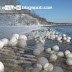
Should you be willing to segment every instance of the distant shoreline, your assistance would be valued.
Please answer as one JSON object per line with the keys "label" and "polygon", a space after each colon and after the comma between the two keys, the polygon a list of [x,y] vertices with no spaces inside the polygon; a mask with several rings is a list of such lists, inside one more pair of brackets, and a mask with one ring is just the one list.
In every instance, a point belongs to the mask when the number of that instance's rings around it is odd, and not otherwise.
{"label": "distant shoreline", "polygon": [[46,27],[49,26],[47,27],[52,26],[72,26],[72,25],[59,25],[55,24],[57,25],[42,25],[42,27]]}
{"label": "distant shoreline", "polygon": [[55,24],[57,25],[27,25],[15,26],[0,26],[1,27],[45,27],[49,26],[47,27],[52,26],[72,26],[72,25],[63,25],[65,24],[61,25],[63,24],[59,25]]}

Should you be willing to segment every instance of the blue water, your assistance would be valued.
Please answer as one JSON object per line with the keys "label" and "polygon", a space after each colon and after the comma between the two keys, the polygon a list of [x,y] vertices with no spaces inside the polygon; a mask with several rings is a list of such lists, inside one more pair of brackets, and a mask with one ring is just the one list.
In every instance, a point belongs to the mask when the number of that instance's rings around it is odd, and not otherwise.
{"label": "blue water", "polygon": [[26,27],[28,26],[24,27],[26,26],[20,27],[13,26],[11,27],[5,26],[7,27],[3,26],[0,26],[0,39],[5,38],[11,39],[9,38],[11,38],[13,34],[25,34],[33,30],[41,28],[37,26],[32,26]]}
{"label": "blue water", "polygon": [[65,26],[49,26],[54,29],[54,30],[59,32],[59,34],[63,34],[63,33],[67,35],[68,36],[72,37],[72,25],[66,25],[68,26],[64,25]]}
{"label": "blue water", "polygon": [[[0,39],[4,38],[7,37],[5,38],[9,38],[13,35],[12,34],[16,33],[20,34],[24,34],[32,30],[39,29],[41,27],[34,27],[36,26],[32,27],[3,27],[5,26],[2,27],[1,25],[0,30]],[[63,33],[67,35],[68,36],[72,37],[72,26],[70,25],[66,26],[50,26],[48,27],[53,28],[54,31],[58,31],[60,33],[58,34],[63,34]]]}

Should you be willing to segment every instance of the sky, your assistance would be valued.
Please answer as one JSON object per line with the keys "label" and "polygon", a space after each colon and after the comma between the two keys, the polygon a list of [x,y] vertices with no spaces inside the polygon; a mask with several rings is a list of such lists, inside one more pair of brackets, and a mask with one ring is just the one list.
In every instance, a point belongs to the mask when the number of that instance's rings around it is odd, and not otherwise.
{"label": "sky", "polygon": [[40,9],[36,10],[31,10],[33,11],[38,15],[41,17],[43,17],[47,19],[47,21],[49,21],[59,23],[72,23],[72,0],[18,0],[22,6],[52,6],[52,9],[48,9],[44,10],[43,9],[39,10]]}

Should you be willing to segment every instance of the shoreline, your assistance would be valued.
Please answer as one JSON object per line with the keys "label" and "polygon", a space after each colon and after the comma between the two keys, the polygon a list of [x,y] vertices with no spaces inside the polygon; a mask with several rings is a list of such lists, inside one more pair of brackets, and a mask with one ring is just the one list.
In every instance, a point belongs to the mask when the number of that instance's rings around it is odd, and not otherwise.
{"label": "shoreline", "polygon": [[23,25],[21,26],[0,26],[1,27],[40,27],[51,26],[72,26],[72,25]]}
{"label": "shoreline", "polygon": [[[1,50],[0,51],[0,61],[2,61],[4,63],[5,67],[5,71],[8,72],[15,72],[15,71],[19,72],[23,72],[23,71],[27,72],[31,72],[31,70],[35,69],[31,67],[33,66],[32,65],[36,63],[37,59],[43,56],[47,58],[48,58],[49,61],[48,55],[49,56],[45,51],[42,51],[44,52],[39,55],[40,56],[35,57],[37,56],[34,57],[33,52],[33,51],[36,47],[35,46],[34,40],[32,39],[30,40],[28,40],[28,46],[24,48],[14,47],[5,47]],[[60,44],[56,42],[58,41],[55,41],[46,39],[44,46],[45,49],[51,47],[52,49],[52,46],[57,45],[60,47],[60,51],[64,51],[63,52],[67,49],[70,49],[72,52],[71,47],[72,49],[72,44],[69,45],[65,43]],[[66,60],[64,58],[58,59],[55,64],[54,62],[53,65],[56,66],[56,65],[62,67],[64,71],[64,72],[68,72],[69,70],[69,69],[66,64],[62,63]],[[27,55],[30,56],[29,55],[33,57],[34,58],[29,57],[27,57]],[[33,30],[36,31],[37,33],[37,30]],[[39,29],[38,32],[40,32]],[[31,31],[30,35],[32,33]],[[72,70],[71,68],[70,70]]]}

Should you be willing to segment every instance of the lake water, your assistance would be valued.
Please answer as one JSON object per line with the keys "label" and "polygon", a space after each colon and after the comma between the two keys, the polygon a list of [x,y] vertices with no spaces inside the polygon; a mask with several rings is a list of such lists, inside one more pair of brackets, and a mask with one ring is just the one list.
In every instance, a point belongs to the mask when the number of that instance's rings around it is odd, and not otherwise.
{"label": "lake water", "polygon": [[10,39],[13,34],[25,34],[33,30],[39,29],[41,27],[37,26],[31,26],[27,27],[29,26],[24,27],[20,27],[12,26],[13,27],[5,26],[0,26],[0,39],[5,38],[6,38]]}
{"label": "lake water", "polygon": [[[6,38],[4,37],[9,38],[13,35],[12,34],[16,33],[21,34],[23,34],[29,32],[32,30],[38,29],[42,27],[39,27],[35,26],[37,27],[34,26],[30,27],[32,26],[28,27],[7,27],[1,26],[0,29],[0,40],[2,38]],[[58,31],[60,33],[58,34],[63,34],[64,33],[68,36],[72,37],[72,26],[70,25],[66,26],[50,26],[48,27],[53,28],[54,31]]]}
{"label": "lake water", "polygon": [[65,26],[49,26],[55,29],[54,30],[59,32],[60,34],[64,34],[63,33],[67,35],[68,36],[72,37],[72,25],[66,25],[68,26],[63,25]]}

